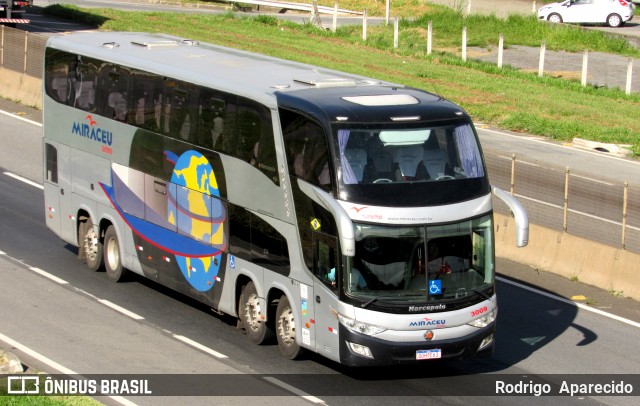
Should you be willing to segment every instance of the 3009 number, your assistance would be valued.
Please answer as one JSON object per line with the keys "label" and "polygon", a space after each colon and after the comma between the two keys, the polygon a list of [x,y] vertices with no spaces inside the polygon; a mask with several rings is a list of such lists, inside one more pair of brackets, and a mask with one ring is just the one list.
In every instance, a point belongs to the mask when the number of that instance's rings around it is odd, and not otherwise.
{"label": "3009 number", "polygon": [[475,310],[474,309],[471,313],[471,316],[474,317],[482,314],[488,311],[488,307],[486,306],[483,307]]}

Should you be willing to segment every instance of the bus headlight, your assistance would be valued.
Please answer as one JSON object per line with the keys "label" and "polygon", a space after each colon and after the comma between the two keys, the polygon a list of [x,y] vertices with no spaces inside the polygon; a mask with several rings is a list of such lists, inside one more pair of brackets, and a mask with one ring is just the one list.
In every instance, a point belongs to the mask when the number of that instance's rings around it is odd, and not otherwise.
{"label": "bus headlight", "polygon": [[496,313],[492,311],[468,323],[467,324],[474,327],[481,328],[488,326],[490,324],[495,321],[496,317]]}
{"label": "bus headlight", "polygon": [[356,354],[359,355],[369,358],[374,358],[369,348],[366,346],[360,344],[352,343],[348,341],[346,341],[351,351]]}
{"label": "bus headlight", "polygon": [[348,329],[353,332],[367,335],[371,336],[382,332],[386,330],[386,328],[381,327],[354,320],[339,313],[336,314],[340,323]]}

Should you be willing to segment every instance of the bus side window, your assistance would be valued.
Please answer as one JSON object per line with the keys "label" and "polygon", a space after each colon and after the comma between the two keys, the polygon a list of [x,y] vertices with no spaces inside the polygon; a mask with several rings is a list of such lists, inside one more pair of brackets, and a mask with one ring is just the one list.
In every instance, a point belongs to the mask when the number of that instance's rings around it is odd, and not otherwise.
{"label": "bus side window", "polygon": [[96,100],[96,92],[98,72],[96,61],[90,58],[51,49],[47,49],[46,57],[47,61],[44,81],[46,93],[51,97],[61,103],[76,107],[85,111],[94,111]]}
{"label": "bus side window", "polygon": [[160,123],[160,106],[162,102],[162,78],[158,76],[141,72],[134,72],[132,76],[133,80],[132,93],[129,109],[129,122],[134,125],[152,131],[158,131]]}
{"label": "bus side window", "polygon": [[57,149],[52,145],[48,143],[45,143],[46,165],[46,180],[53,183],[58,183],[58,168]]}
{"label": "bus side window", "polygon": [[322,188],[326,190],[331,190],[331,180],[328,151],[325,133],[321,126],[307,118],[281,109],[280,114],[289,170],[290,174]]}
{"label": "bus side window", "polygon": [[261,135],[263,128],[262,122],[263,118],[257,108],[241,103],[238,110],[238,126],[236,144],[235,156],[247,162],[251,162],[254,158],[254,149]]}
{"label": "bus side window", "polygon": [[60,51],[48,48],[46,54],[45,89],[47,94],[55,100],[62,103],[66,104],[69,97],[69,69],[75,55]]}
{"label": "bus side window", "polygon": [[279,185],[279,179],[277,171],[277,161],[275,149],[271,112],[268,108],[259,104],[245,100],[239,107],[238,120],[238,134],[236,148],[236,156],[256,167],[275,183]]}
{"label": "bus side window", "polygon": [[164,93],[165,99],[163,113],[163,124],[161,131],[173,138],[179,139],[189,142],[195,142],[194,135],[197,123],[195,114],[196,110],[197,96],[196,98],[197,90],[182,82],[166,78],[164,86]]}
{"label": "bus side window", "polygon": [[226,108],[226,104],[223,96],[207,89],[202,89],[200,93],[200,99],[198,109],[198,117],[197,144],[205,148],[213,149],[215,145],[218,145],[218,141],[223,134],[225,124],[224,113]]}
{"label": "bus side window", "polygon": [[129,90],[129,74],[126,70],[114,65],[107,65],[101,69],[99,81],[101,90],[103,89],[97,109],[100,115],[120,121],[127,121],[127,115],[128,111],[127,106]]}
{"label": "bus side window", "polygon": [[73,72],[69,72],[73,77],[73,87],[72,91],[74,94],[75,106],[85,111],[89,111],[90,112],[95,110],[97,81],[98,75],[97,64],[88,58],[78,56],[78,61]]}

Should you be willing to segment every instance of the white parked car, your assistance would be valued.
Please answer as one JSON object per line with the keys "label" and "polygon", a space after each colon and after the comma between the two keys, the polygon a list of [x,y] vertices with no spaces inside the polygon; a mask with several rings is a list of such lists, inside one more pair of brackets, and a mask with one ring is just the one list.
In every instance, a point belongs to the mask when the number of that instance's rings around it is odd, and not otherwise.
{"label": "white parked car", "polygon": [[549,4],[542,7],[538,10],[538,19],[558,23],[601,24],[606,24],[612,27],[618,27],[622,25],[633,18],[634,11],[634,7],[631,0],[567,0]]}

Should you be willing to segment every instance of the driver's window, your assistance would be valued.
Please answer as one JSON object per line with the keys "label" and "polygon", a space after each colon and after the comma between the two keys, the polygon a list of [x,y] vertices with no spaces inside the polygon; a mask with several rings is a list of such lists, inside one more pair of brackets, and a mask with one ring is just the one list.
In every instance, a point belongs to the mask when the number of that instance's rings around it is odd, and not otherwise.
{"label": "driver's window", "polygon": [[314,269],[313,271],[317,278],[319,279],[334,292],[338,291],[339,270],[338,263],[336,246],[337,246],[335,238],[328,236],[315,233],[314,238]]}

